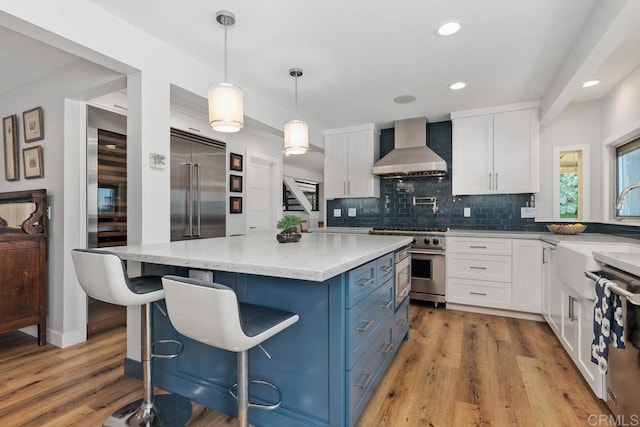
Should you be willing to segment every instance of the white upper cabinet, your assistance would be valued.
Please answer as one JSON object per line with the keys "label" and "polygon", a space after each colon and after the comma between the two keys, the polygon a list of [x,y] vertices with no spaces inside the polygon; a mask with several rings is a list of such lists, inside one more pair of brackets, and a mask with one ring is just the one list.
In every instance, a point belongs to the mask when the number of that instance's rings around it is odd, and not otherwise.
{"label": "white upper cabinet", "polygon": [[468,112],[452,113],[453,129],[452,154],[452,191],[454,195],[534,193],[538,191],[539,181],[539,129],[538,108],[525,108],[512,111],[502,111],[498,109],[494,113],[478,114],[489,110],[476,110]]}
{"label": "white upper cabinet", "polygon": [[327,131],[325,133],[325,150],[324,171],[325,199],[368,197],[379,197],[379,178],[371,174],[371,167],[379,157],[378,131],[372,125],[353,128]]}

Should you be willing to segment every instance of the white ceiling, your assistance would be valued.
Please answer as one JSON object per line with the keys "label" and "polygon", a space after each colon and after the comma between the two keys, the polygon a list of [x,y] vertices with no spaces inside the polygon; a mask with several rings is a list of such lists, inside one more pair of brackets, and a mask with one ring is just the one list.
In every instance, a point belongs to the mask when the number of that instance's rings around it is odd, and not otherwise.
{"label": "white ceiling", "polygon": [[[294,66],[303,68],[305,73],[299,82],[299,108],[301,117],[326,128],[336,128],[367,123],[388,124],[395,119],[426,115],[429,121],[448,119],[448,112],[540,99],[592,10],[595,0],[406,0],[402,1],[362,0],[290,1],[191,0],[187,3],[170,0],[91,0],[97,4],[147,32],[219,69],[223,66],[224,29],[215,21],[215,12],[224,8],[236,14],[237,24],[229,29],[229,77],[231,81],[260,93],[289,108],[293,108],[293,81],[287,70]],[[451,19],[460,22],[463,30],[449,38],[437,37],[434,32],[439,25]],[[399,95],[414,95],[418,99],[411,104],[399,105],[391,101]],[[468,87],[458,92],[449,91],[448,85],[454,81],[465,81]]]}

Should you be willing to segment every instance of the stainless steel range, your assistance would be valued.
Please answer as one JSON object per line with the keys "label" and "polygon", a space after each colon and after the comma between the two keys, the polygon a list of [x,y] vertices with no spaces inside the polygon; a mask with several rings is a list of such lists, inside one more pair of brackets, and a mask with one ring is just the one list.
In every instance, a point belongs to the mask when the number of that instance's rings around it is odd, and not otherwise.
{"label": "stainless steel range", "polygon": [[436,229],[405,227],[390,227],[386,226],[373,228],[369,234],[404,235],[413,235],[413,241],[410,245],[411,255],[411,289],[409,294],[410,298],[427,301],[434,301],[436,308],[439,303],[445,303],[445,253],[446,241],[445,237],[446,229]]}

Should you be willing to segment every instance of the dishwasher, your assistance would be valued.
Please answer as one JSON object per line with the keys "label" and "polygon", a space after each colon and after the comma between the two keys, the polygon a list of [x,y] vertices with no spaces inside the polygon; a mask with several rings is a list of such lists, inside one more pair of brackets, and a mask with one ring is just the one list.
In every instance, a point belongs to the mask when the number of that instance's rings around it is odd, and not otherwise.
{"label": "dishwasher", "polygon": [[[608,288],[622,297],[622,306],[624,323],[625,349],[620,349],[609,345],[608,370],[606,375],[607,405],[617,419],[627,421],[637,419],[640,414],[640,400],[638,396],[638,388],[640,384],[640,340],[638,336],[640,332],[640,278],[621,271],[608,266],[603,266],[602,270],[597,272],[585,272],[586,276],[595,281],[603,276],[614,283]],[[638,347],[634,346],[634,340],[630,335],[635,334],[635,343]],[[631,310],[633,315],[629,316]]]}

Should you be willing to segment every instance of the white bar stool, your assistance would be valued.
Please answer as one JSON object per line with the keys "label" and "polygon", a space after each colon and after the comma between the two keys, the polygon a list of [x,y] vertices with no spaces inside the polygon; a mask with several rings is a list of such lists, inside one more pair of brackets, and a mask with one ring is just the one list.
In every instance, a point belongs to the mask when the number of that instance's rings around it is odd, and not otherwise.
{"label": "white bar stool", "polygon": [[[176,330],[183,335],[210,346],[237,353],[237,382],[229,391],[237,400],[239,426],[246,427],[248,423],[248,407],[271,410],[280,406],[282,395],[278,387],[267,381],[250,381],[253,383],[270,386],[278,393],[279,401],[271,405],[262,405],[249,402],[249,350],[271,337],[297,322],[299,318],[297,314],[256,305],[238,302],[236,295],[231,288],[220,284],[176,276],[164,276],[162,280],[165,291],[165,299],[170,320]],[[233,391],[237,386],[237,396]]]}
{"label": "white bar stool", "polygon": [[162,394],[154,397],[151,379],[151,358],[172,358],[178,356],[182,349],[182,343],[175,340],[159,340],[155,343],[171,343],[179,345],[179,351],[174,354],[152,354],[151,331],[151,304],[165,297],[160,276],[145,276],[134,278],[128,278],[123,261],[116,255],[107,251],[76,249],[71,251],[78,281],[85,292],[91,297],[104,302],[124,306],[141,306],[142,311],[141,315],[143,388],[143,398],[125,405],[108,418],[104,423],[104,427],[129,426],[183,426],[190,417],[192,410],[191,402],[186,398],[171,394]]}

